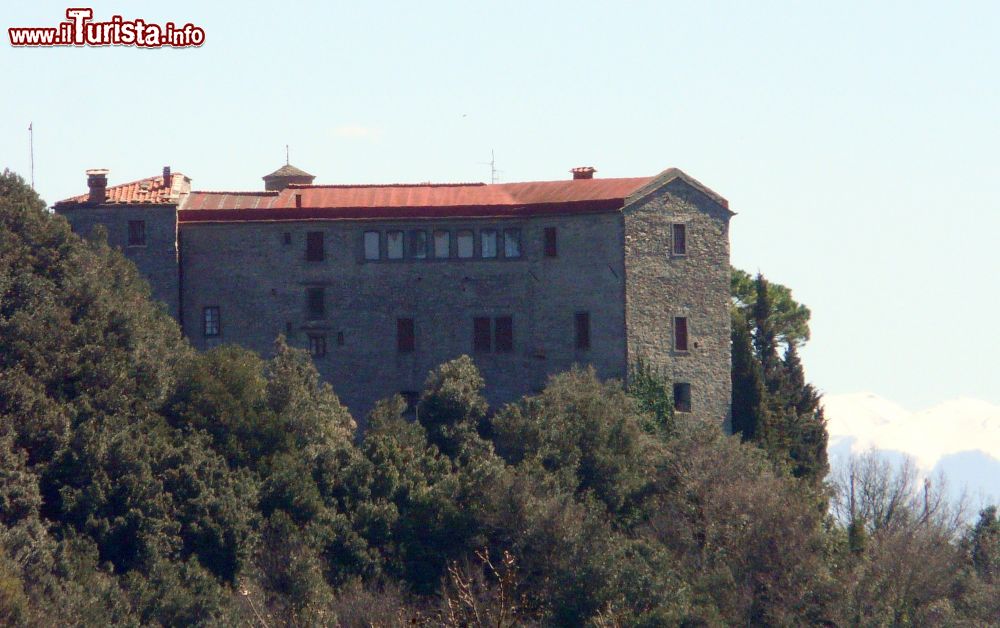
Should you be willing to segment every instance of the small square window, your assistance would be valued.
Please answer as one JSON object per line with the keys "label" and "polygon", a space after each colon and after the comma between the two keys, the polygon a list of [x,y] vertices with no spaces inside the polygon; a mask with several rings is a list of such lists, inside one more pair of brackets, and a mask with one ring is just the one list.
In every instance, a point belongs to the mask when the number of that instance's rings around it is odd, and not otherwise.
{"label": "small square window", "polygon": [[427,238],[427,232],[422,230],[415,230],[410,232],[410,248],[409,253],[411,258],[416,259],[425,259],[427,256],[427,247],[428,243]]}
{"label": "small square window", "polygon": [[544,257],[556,257],[558,252],[557,241],[557,231],[555,227],[546,227],[544,230]]}
{"label": "small square window", "polygon": [[135,220],[131,221],[128,221],[128,246],[145,246],[146,242],[145,227],[145,221],[139,220]]}
{"label": "small square window", "polygon": [[365,260],[380,260],[380,232],[376,231],[366,231],[364,234],[364,256]]}
{"label": "small square window", "polygon": [[309,337],[309,352],[314,357],[322,357],[326,356],[327,352],[326,336],[317,334],[318,335],[310,334]]}
{"label": "small square window", "polygon": [[403,258],[403,231],[387,231],[387,259],[392,259],[397,260]]}
{"label": "small square window", "polygon": [[678,412],[691,412],[692,407],[691,398],[691,385],[688,383],[674,383],[673,390],[674,409]]}
{"label": "small square window", "polygon": [[220,308],[217,306],[208,306],[203,308],[203,331],[206,338],[221,336],[221,329]]}
{"label": "small square window", "polygon": [[446,259],[450,257],[450,232],[445,230],[436,230],[433,235],[434,239],[434,257],[440,259]]}
{"label": "small square window", "polygon": [[677,351],[688,351],[688,321],[687,317],[674,317],[674,349]]}
{"label": "small square window", "polygon": [[676,256],[682,256],[686,255],[686,224],[672,224],[672,253]]}
{"label": "small square window", "polygon": [[583,311],[575,312],[575,348],[579,350],[586,350],[590,348],[590,321],[589,312]]}
{"label": "small square window", "polygon": [[473,347],[475,352],[489,352],[492,350],[491,335],[491,320],[487,317],[476,317],[474,320],[474,330]]}
{"label": "small square window", "polygon": [[492,229],[486,230],[485,229],[480,232],[481,256],[483,258],[496,258],[498,254],[497,249],[497,231]]}
{"label": "small square window", "polygon": [[470,230],[461,230],[457,232],[457,250],[459,258],[472,258],[474,254],[474,233]]}
{"label": "small square window", "polygon": [[520,229],[504,229],[504,254],[505,258],[517,258],[521,257],[521,233]]}
{"label": "small square window", "polygon": [[504,317],[497,317],[494,322],[495,324],[495,347],[496,351],[505,353],[513,351],[513,336],[512,317],[508,316]]}
{"label": "small square window", "polygon": [[323,261],[324,257],[324,236],[323,232],[307,232],[306,261]]}
{"label": "small square window", "polygon": [[320,287],[311,287],[307,289],[307,314],[308,320],[322,320],[325,316],[325,299],[324,288]]}
{"label": "small square window", "polygon": [[409,353],[415,351],[415,338],[414,319],[410,318],[399,318],[397,321],[397,351],[400,353]]}

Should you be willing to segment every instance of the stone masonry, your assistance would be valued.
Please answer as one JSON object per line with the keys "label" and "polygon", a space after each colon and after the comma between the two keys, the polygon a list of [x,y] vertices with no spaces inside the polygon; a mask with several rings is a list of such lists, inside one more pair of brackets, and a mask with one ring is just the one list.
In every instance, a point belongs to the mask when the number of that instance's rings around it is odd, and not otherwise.
{"label": "stone masonry", "polygon": [[[120,246],[151,283],[153,295],[178,319],[194,347],[205,350],[222,343],[237,343],[268,356],[278,335],[285,334],[290,344],[312,350],[317,369],[361,422],[376,400],[395,394],[418,392],[431,368],[460,355],[471,354],[485,377],[489,402],[497,405],[541,389],[549,376],[580,364],[592,364],[602,378],[626,378],[629,364],[641,357],[667,374],[695,415],[729,427],[730,371],[728,204],[724,199],[675,168],[650,178],[593,180],[593,168],[579,168],[571,181],[497,185],[317,186],[290,180],[281,191],[224,193],[190,192],[190,179],[175,173],[110,188],[60,202],[54,207],[85,237],[103,224],[111,244]],[[144,221],[143,244],[136,244],[136,221]],[[472,239],[472,253],[459,247]],[[296,168],[294,176],[313,178]]]}

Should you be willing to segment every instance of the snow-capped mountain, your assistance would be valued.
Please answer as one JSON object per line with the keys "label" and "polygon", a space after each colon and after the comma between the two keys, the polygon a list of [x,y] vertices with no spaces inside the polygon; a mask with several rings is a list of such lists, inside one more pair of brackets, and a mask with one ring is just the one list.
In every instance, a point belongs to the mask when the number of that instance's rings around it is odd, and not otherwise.
{"label": "snow-capped mountain", "polygon": [[859,453],[875,448],[891,458],[906,455],[911,456],[921,472],[928,474],[943,472],[951,488],[956,494],[964,488],[973,507],[1000,501],[1000,406],[979,400],[964,398],[948,401],[920,411],[912,412],[893,402],[869,392],[824,396],[824,404],[830,438],[828,449],[832,469],[836,469],[852,452]]}

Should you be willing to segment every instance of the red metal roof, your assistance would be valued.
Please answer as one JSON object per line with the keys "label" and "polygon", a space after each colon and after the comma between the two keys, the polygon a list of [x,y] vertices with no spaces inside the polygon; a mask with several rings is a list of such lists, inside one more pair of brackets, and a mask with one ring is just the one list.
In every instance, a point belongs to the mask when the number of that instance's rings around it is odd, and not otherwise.
{"label": "red metal roof", "polygon": [[326,185],[292,185],[280,192],[260,193],[216,192],[192,192],[181,206],[180,219],[185,222],[248,220],[367,219],[511,216],[620,210],[628,195],[651,181],[652,177],[553,181],[486,185],[481,183],[456,184]]}
{"label": "red metal roof", "polygon": [[[164,186],[162,175],[139,180],[106,188],[106,197],[103,204],[176,204],[190,183],[190,179],[179,173],[171,173],[171,186]],[[88,204],[88,193],[60,201],[54,206],[62,208],[75,205]]]}
{"label": "red metal roof", "polygon": [[[654,177],[587,179],[495,184],[471,183],[441,184],[333,185],[293,184],[280,191],[244,192],[190,191],[190,179],[178,173],[172,174],[172,184],[169,188],[162,186],[162,177],[154,177],[108,188],[106,204],[178,204],[178,220],[184,222],[272,221],[277,220],[369,220],[463,217],[518,217],[541,215],[614,211],[622,208],[627,198],[636,193],[643,194],[648,186],[679,177],[701,190],[728,209],[728,204],[724,199],[678,170],[670,169]],[[86,194],[56,203],[59,208],[88,204]]]}

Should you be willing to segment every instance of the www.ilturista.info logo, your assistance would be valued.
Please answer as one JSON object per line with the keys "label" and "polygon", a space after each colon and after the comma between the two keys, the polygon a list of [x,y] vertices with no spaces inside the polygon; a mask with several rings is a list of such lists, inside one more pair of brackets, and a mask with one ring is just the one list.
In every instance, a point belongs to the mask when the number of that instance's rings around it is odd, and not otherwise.
{"label": "www.ilturista.info logo", "polygon": [[148,23],[142,19],[126,20],[115,14],[108,22],[92,22],[93,12],[91,8],[67,8],[66,13],[67,20],[54,27],[8,27],[11,45],[21,47],[76,46],[103,46],[116,45],[149,48],[172,47],[177,48],[201,46],[205,40],[205,30],[189,23],[178,27],[173,21],[164,24]]}

